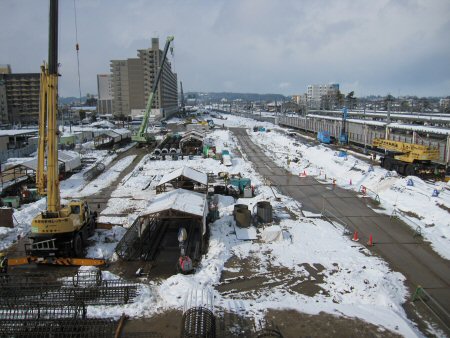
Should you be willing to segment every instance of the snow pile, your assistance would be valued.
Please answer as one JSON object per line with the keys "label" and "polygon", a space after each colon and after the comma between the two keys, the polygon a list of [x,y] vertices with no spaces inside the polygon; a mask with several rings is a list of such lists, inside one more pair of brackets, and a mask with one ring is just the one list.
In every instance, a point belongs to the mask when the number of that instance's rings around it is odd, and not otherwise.
{"label": "snow pile", "polygon": [[107,230],[97,229],[92,237],[89,238],[89,241],[94,241],[94,245],[88,247],[87,250],[86,257],[91,258],[96,258],[110,260],[118,243],[125,233],[126,229],[120,226],[114,226],[111,230]]}
{"label": "snow pile", "polygon": [[[417,177],[402,178],[397,176],[395,172],[390,172],[378,166],[372,167],[364,161],[349,154],[339,158],[339,153],[323,145],[313,145],[297,142],[285,134],[285,130],[267,122],[268,127],[273,130],[269,133],[248,131],[252,141],[259,145],[277,164],[287,169],[296,175],[305,173],[330,182],[335,179],[336,184],[346,189],[358,191],[364,185],[373,198],[377,194],[385,213],[391,215],[394,209],[398,211],[400,215],[409,215],[409,217],[401,216],[414,230],[419,226],[425,239],[429,241],[436,252],[446,259],[450,259],[450,224],[448,220],[450,205],[450,192],[443,183],[428,183]],[[244,126],[250,128],[261,125],[258,121],[231,115],[227,115],[226,126]],[[431,197],[435,188],[439,193],[439,197]],[[406,186],[409,179],[413,180],[415,186]]]}
{"label": "snow pile", "polygon": [[118,178],[122,171],[126,169],[132,163],[136,156],[137,155],[132,155],[124,158],[120,160],[109,169],[94,180],[81,189],[76,193],[77,197],[81,197],[88,196],[94,194],[107,187]]}

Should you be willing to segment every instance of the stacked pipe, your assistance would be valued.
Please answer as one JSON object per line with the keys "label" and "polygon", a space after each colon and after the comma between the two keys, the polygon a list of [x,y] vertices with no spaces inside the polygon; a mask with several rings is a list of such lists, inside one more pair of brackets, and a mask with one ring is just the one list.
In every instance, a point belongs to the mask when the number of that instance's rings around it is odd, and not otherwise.
{"label": "stacked pipe", "polygon": [[83,174],[83,178],[88,181],[90,181],[94,179],[102,173],[105,169],[105,165],[102,163],[97,163],[95,166]]}

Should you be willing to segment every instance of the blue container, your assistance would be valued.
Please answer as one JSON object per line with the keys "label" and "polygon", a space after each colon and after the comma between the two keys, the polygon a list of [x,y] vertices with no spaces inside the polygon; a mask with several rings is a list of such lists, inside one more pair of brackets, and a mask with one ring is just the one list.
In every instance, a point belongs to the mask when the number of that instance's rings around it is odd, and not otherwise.
{"label": "blue container", "polygon": [[328,131],[319,131],[317,137],[317,139],[321,142],[326,144],[330,144],[331,143],[331,139],[330,134]]}

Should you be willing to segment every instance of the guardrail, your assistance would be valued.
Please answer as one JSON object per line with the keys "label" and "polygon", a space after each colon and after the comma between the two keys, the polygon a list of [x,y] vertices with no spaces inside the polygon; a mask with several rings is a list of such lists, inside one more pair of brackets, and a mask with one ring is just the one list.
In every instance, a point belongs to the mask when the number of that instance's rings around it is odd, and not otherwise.
{"label": "guardrail", "polygon": [[450,323],[450,314],[430,295],[423,287],[419,285],[416,289],[414,293],[412,301],[414,302],[418,300],[422,302],[427,309],[444,325],[447,330],[450,330],[448,323]]}
{"label": "guardrail", "polygon": [[[335,223],[337,219],[338,221],[338,222],[343,228],[343,236],[345,235],[349,235],[352,233],[348,224],[340,218],[332,213],[332,212],[324,208],[322,208],[321,214],[324,218],[333,223],[334,221]],[[326,214],[330,215],[330,217],[329,218]]]}
{"label": "guardrail", "polygon": [[395,218],[400,219],[402,218],[407,220],[408,222],[413,224],[415,227],[414,233],[413,234],[413,238],[422,237],[422,226],[415,221],[404,213],[404,212],[394,207],[394,209],[390,217],[391,219],[395,217]]}

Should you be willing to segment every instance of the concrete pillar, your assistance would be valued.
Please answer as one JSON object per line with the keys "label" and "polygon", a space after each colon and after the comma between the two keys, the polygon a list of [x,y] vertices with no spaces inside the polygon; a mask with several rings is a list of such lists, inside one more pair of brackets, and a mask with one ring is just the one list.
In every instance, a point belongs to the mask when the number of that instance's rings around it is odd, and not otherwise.
{"label": "concrete pillar", "polygon": [[446,152],[444,161],[448,164],[450,163],[450,135],[447,136],[446,148]]}
{"label": "concrete pillar", "polygon": [[365,123],[363,128],[364,136],[364,148],[368,147],[367,146],[368,136],[368,127]]}
{"label": "concrete pillar", "polygon": [[412,143],[415,144],[417,139],[417,132],[415,131],[413,131],[412,138]]}

